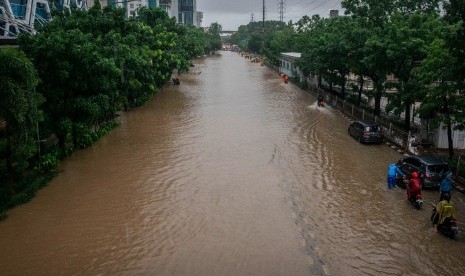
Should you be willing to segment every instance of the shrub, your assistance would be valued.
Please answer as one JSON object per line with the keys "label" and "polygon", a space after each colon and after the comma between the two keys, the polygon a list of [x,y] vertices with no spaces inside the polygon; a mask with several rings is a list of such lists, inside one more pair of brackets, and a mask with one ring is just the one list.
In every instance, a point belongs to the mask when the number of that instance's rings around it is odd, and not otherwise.
{"label": "shrub", "polygon": [[59,164],[59,152],[56,150],[42,156],[40,162],[41,168],[43,172],[49,172],[54,170]]}

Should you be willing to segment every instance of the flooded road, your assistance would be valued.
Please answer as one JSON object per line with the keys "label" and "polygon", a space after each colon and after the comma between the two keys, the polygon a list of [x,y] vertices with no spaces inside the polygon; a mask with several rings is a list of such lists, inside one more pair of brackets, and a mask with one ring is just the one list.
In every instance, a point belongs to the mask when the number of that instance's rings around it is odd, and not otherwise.
{"label": "flooded road", "polygon": [[[424,191],[425,205],[423,210],[416,210],[407,202],[404,189],[387,190],[386,175],[388,164],[397,161],[402,155],[383,145],[368,146],[359,144],[346,134],[349,121],[332,108],[318,108],[314,98],[290,84],[285,85],[275,72],[247,61],[233,53],[224,52],[220,55],[199,61],[189,74],[181,76],[181,86],[168,86],[144,106],[121,116],[122,124],[91,148],[77,152],[62,164],[59,175],[29,203],[8,212],[8,219],[0,223],[0,275],[465,275],[465,238],[462,233],[454,240],[449,240],[431,230],[429,202],[438,199],[438,191]],[[459,220],[465,220],[464,194],[453,194],[453,199],[459,206]]]}

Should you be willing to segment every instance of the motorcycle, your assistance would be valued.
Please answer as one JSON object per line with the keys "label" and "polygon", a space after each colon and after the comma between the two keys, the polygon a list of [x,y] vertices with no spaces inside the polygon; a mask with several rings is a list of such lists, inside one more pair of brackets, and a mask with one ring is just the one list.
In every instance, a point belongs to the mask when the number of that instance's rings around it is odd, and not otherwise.
{"label": "motorcycle", "polygon": [[414,205],[416,209],[421,209],[422,205],[423,205],[423,201],[421,191],[416,194],[412,195],[411,199],[410,197],[410,202]]}
{"label": "motorcycle", "polygon": [[323,99],[318,99],[318,103],[317,101],[318,107],[324,107],[325,105],[325,103]]}
{"label": "motorcycle", "polygon": [[[459,230],[456,219],[455,221],[449,218],[446,218],[442,224],[438,224],[436,230],[437,228],[437,231],[451,239],[455,239],[453,238],[458,234]],[[433,208],[433,209],[431,217],[431,221],[435,224],[439,218],[437,215],[435,203],[432,204]]]}
{"label": "motorcycle", "polygon": [[[417,209],[421,209],[423,202],[421,190],[420,191],[413,195],[412,196],[409,200],[415,207]],[[396,180],[396,186],[398,186],[402,188],[407,189],[409,188],[409,181],[407,177],[397,177]],[[408,192],[407,195],[408,197]]]}

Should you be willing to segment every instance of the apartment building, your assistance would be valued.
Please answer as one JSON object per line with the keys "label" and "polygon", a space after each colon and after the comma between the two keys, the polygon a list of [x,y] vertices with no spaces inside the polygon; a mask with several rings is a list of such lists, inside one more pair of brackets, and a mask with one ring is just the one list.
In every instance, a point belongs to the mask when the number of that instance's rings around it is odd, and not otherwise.
{"label": "apartment building", "polygon": [[[0,39],[5,39],[17,36],[20,32],[25,32],[34,33],[34,26],[38,24],[42,25],[51,19],[51,12],[49,4],[47,0],[0,0]],[[83,3],[82,2],[73,0],[77,6]],[[72,0],[68,0],[69,3]]]}
{"label": "apartment building", "polygon": [[[159,7],[166,11],[170,17],[174,17],[177,23],[199,27],[201,27],[203,17],[203,13],[198,11],[197,10],[196,0],[102,0],[102,6],[110,5],[125,8],[127,12],[127,17],[136,16],[137,14],[137,10],[141,7]],[[90,1],[97,1],[95,0],[87,0]]]}
{"label": "apartment building", "polygon": [[201,27],[201,25],[203,17],[203,13],[198,11],[197,10],[196,0],[173,0],[178,3],[177,16],[177,22],[181,24],[194,26],[199,27]]}

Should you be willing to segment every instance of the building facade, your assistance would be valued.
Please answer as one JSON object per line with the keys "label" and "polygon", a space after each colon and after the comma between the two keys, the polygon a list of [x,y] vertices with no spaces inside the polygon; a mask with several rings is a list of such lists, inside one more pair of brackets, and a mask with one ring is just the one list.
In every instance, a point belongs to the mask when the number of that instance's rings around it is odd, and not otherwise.
{"label": "building facade", "polygon": [[171,18],[172,16],[172,9],[173,1],[171,0],[159,0],[159,7],[163,9]]}
{"label": "building facade", "polygon": [[[36,24],[42,25],[51,19],[51,10],[49,0],[0,0],[0,39],[15,39],[20,32],[34,33]],[[197,10],[196,0],[100,0],[102,7],[110,5],[126,9],[126,17],[137,16],[138,8],[143,7],[153,8],[159,7],[165,10],[170,17],[175,17],[177,23],[199,27],[202,25],[203,13]],[[57,9],[68,8],[74,6],[80,9],[86,9],[93,6],[97,0],[59,0],[53,3]]]}
{"label": "building facade", "polygon": [[[16,37],[21,32],[34,33],[34,27],[36,23],[42,25],[51,19],[50,5],[47,0],[0,0],[0,39],[11,38]],[[63,1],[59,2],[64,6]]]}
{"label": "building facade", "polygon": [[189,25],[199,27],[201,27],[201,25],[203,17],[203,13],[198,11],[197,10],[196,0],[177,0],[178,4],[177,15],[177,22],[185,25]]}
{"label": "building facade", "polygon": [[158,0],[106,0],[106,4],[104,0],[101,3],[103,7],[109,5],[118,7],[123,8],[126,10],[126,17],[130,17],[137,16],[137,10],[141,7],[143,7],[154,8],[158,6]]}
{"label": "building facade", "polygon": [[281,53],[279,71],[285,74],[290,77],[297,76],[298,76],[301,82],[305,80],[305,77],[302,71],[295,64],[297,60],[301,58],[301,53],[289,52],[287,53]]}

